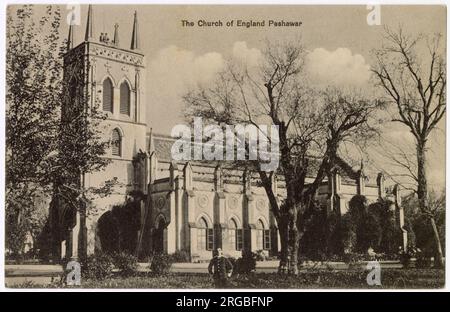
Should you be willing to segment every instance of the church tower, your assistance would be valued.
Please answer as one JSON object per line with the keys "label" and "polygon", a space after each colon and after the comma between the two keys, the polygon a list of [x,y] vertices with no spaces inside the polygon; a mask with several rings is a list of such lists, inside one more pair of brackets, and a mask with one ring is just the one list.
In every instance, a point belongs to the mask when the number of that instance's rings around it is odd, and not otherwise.
{"label": "church tower", "polygon": [[[145,59],[140,47],[137,13],[130,17],[133,27],[132,33],[128,36],[119,35],[120,31],[119,25],[116,23],[110,34],[96,32],[94,20],[95,16],[92,5],[89,5],[86,20],[86,27],[84,35],[84,42],[74,45],[74,25],[70,25],[67,47],[67,51],[64,57],[64,73],[65,93],[70,94],[64,102],[63,112],[74,105],[83,105],[87,110],[94,107],[106,114],[106,119],[101,121],[100,126],[103,137],[111,143],[110,148],[104,156],[111,160],[105,170],[86,175],[82,178],[85,188],[94,187],[101,187],[107,181],[115,179],[119,182],[114,188],[112,194],[106,197],[95,199],[91,204],[95,206],[96,215],[86,216],[84,221],[77,223],[71,234],[74,243],[70,245],[81,244],[87,253],[92,254],[94,250],[101,249],[97,226],[98,220],[102,215],[116,205],[122,205],[126,202],[133,191],[140,191],[146,193],[145,187],[146,183],[141,180],[145,174],[136,172],[136,159],[144,158],[145,164],[146,146],[146,134],[147,130],[144,92],[142,88],[145,83]],[[83,237],[76,241],[78,236]]]}

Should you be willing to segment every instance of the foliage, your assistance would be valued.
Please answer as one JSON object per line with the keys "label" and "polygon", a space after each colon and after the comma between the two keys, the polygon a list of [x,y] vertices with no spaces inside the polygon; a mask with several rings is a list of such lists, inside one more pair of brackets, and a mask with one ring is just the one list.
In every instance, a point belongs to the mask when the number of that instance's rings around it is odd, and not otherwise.
{"label": "foliage", "polygon": [[399,253],[399,259],[405,269],[409,267],[411,263],[411,259],[416,255],[416,250],[411,248],[412,249],[409,249],[405,252],[404,250],[400,250]]}
{"label": "foliage", "polygon": [[349,204],[349,209],[348,213],[355,230],[356,238],[356,245],[352,252],[366,253],[370,247],[377,253],[396,254],[401,243],[401,232],[396,220],[395,211],[391,209],[393,206],[392,202],[385,200],[380,200],[367,206],[367,201],[364,196],[356,195],[351,200]]}
{"label": "foliage", "polygon": [[170,255],[163,253],[158,253],[151,256],[150,257],[150,269],[153,274],[158,275],[164,275],[169,273],[172,266],[172,258]]}
{"label": "foliage", "polygon": [[138,264],[137,257],[126,252],[121,252],[119,253],[113,254],[112,259],[114,266],[118,269],[120,274],[123,276],[130,276],[136,274],[138,268]]}
{"label": "foliage", "polygon": [[61,19],[60,10],[57,6],[47,6],[41,17],[37,16],[32,5],[25,5],[18,8],[9,7],[7,22],[6,83],[6,163],[5,170],[6,194],[5,198],[6,208],[6,248],[10,250],[13,257],[17,257],[22,253],[26,236],[31,235],[34,239],[45,223],[45,215],[40,212],[41,206],[34,204],[38,198],[50,190],[51,184],[50,173],[53,169],[54,164],[51,156],[57,148],[57,141],[60,106],[60,98],[62,71],[62,60],[58,54],[62,46],[62,42],[59,37],[59,28]]}
{"label": "foliage", "polygon": [[8,186],[23,188],[25,184],[32,183],[47,187],[50,181],[48,173],[53,165],[51,155],[57,148],[57,141],[60,107],[60,100],[62,73],[62,60],[59,53],[63,46],[59,36],[59,30],[61,19],[59,7],[48,6],[40,18],[35,13],[32,5],[25,5],[17,9],[11,8],[8,15],[7,24],[6,84],[7,88],[6,93],[6,178]]}
{"label": "foliage", "polygon": [[369,214],[375,216],[373,217],[377,219],[379,232],[377,242],[371,246],[377,251],[388,254],[395,254],[398,250],[402,243],[402,233],[399,226],[398,217],[395,213],[395,209],[393,203],[384,199],[379,201],[368,206]]}
{"label": "foliage", "polygon": [[316,205],[312,207],[311,218],[310,216],[309,221],[305,226],[305,231],[303,236],[300,241],[300,245],[299,252],[301,256],[306,258],[310,260],[322,260],[326,257],[329,252],[329,246],[327,240],[329,239],[328,235],[329,231],[333,231],[333,228],[328,226],[334,221],[333,217],[327,218],[325,207],[321,207]]}
{"label": "foliage", "polygon": [[[37,197],[52,194],[60,201],[54,204],[59,207],[67,206],[74,210],[81,209],[89,198],[89,190],[83,189],[81,174],[102,169],[110,160],[101,157],[109,143],[103,140],[98,125],[104,117],[95,105],[90,109],[85,108],[87,101],[82,83],[69,85],[63,76],[63,56],[66,51],[64,42],[60,37],[61,12],[59,6],[46,6],[44,10],[37,10],[31,5],[23,5],[18,7],[12,6],[8,7],[7,29],[6,77],[6,222],[7,247],[14,257],[22,253],[26,235],[37,236],[45,222],[45,218],[36,220],[37,216],[42,216],[37,210],[42,208],[37,202]],[[79,80],[84,81],[84,76]]]}
{"label": "foliage", "polygon": [[427,269],[425,268],[430,268],[432,264],[431,262],[431,258],[429,254],[423,252],[419,249],[417,249],[416,252],[416,260],[415,267],[418,268]]}
{"label": "foliage", "polygon": [[[357,288],[368,289],[378,288],[387,289],[419,289],[444,288],[445,274],[444,270],[424,269],[382,269],[382,286],[367,286],[367,272],[363,270],[334,271],[324,270],[311,270],[301,273],[296,276],[281,276],[275,273],[259,273],[246,275],[232,276],[229,281],[232,288],[257,289],[322,289],[326,288],[353,289]],[[198,289],[213,288],[212,279],[206,274],[178,273],[174,274],[148,276],[144,275],[125,278],[110,278],[102,280],[90,279],[84,279],[81,288],[117,288],[130,289],[134,288],[161,289]],[[15,285],[9,285],[7,280],[7,287],[24,288],[59,288],[61,284],[55,283],[44,285],[26,283]]]}
{"label": "foliage", "polygon": [[95,253],[97,254],[87,256],[83,262],[82,260],[81,273],[83,278],[88,278],[101,280],[112,276],[114,265],[114,261],[110,254],[102,253]]}
{"label": "foliage", "polygon": [[264,250],[260,249],[255,251],[255,255],[256,261],[266,261],[268,257],[267,252]]}
{"label": "foliage", "polygon": [[341,221],[338,228],[338,232],[337,236],[340,240],[342,245],[342,250],[343,254],[350,254],[355,248],[357,239],[356,238],[356,225],[350,213],[348,213],[341,217]]}
{"label": "foliage", "polygon": [[[111,210],[103,214],[98,221],[99,231],[99,236],[104,250],[113,253],[125,252],[131,255],[136,250],[137,238],[137,232],[139,229],[140,223],[140,207],[134,199],[130,198],[124,205],[114,205]],[[105,222],[108,226],[104,226]]]}
{"label": "foliage", "polygon": [[47,217],[44,205],[37,203],[40,203],[39,199],[41,195],[35,188],[29,188],[27,185],[22,188],[9,189],[6,198],[5,223],[5,232],[6,236],[5,245],[7,251],[6,256],[18,260],[25,257],[24,243],[28,237],[32,238],[34,244],[35,243],[39,234],[44,227]]}
{"label": "foliage", "polygon": [[184,250],[178,250],[171,254],[170,256],[173,263],[181,263],[190,262],[190,257],[189,252],[188,252]]}
{"label": "foliage", "polygon": [[[418,198],[412,195],[403,200],[402,205],[405,211],[405,218],[408,222],[409,231],[413,237],[414,241],[411,247],[415,247],[421,250],[421,255],[429,257],[433,257],[435,252],[435,242],[433,238],[434,233],[430,225],[429,218],[419,208]],[[445,192],[438,194],[432,191],[429,195],[428,202],[430,206],[430,211],[436,222],[440,240],[442,243],[443,252],[445,252],[445,201],[446,199]],[[409,234],[408,239],[412,238]]]}
{"label": "foliage", "polygon": [[244,253],[244,255],[236,260],[235,263],[232,263],[234,268],[233,271],[236,274],[248,274],[253,272],[256,270],[256,266],[257,256],[255,253],[251,252],[249,253]]}
{"label": "foliage", "polygon": [[391,258],[397,255],[398,248],[401,244],[401,232],[396,222],[394,213],[391,209],[392,205],[391,201],[381,200],[368,206],[366,197],[360,195],[356,195],[350,200],[348,212],[341,216],[336,210],[327,214],[325,208],[316,206],[309,221],[305,227],[305,233],[301,240],[300,256],[303,258],[310,260],[322,261],[332,259],[340,259],[350,263],[353,259],[363,259],[367,258],[366,254],[372,248],[377,257]]}

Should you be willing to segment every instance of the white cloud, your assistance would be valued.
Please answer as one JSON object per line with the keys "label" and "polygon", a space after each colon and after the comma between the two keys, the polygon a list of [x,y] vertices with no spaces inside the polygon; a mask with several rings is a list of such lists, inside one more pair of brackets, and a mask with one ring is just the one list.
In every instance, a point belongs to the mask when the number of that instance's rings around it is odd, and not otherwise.
{"label": "white cloud", "polygon": [[[183,121],[184,104],[180,98],[184,94],[198,83],[203,84],[212,81],[215,75],[225,67],[226,60],[222,54],[215,52],[210,52],[198,55],[191,51],[172,45],[160,50],[156,56],[149,63],[147,73],[146,96],[149,125],[158,132],[169,133],[174,125]],[[319,47],[307,55],[306,68],[314,83],[328,85],[353,85],[360,86],[367,82],[370,74],[369,67],[361,55],[353,55],[349,49],[341,48],[331,52]],[[250,48],[245,41],[238,41],[233,44],[231,51],[231,57],[247,65],[250,69],[256,67],[262,59],[262,51],[256,48]],[[160,117],[161,112],[165,112],[164,119]]]}
{"label": "white cloud", "polygon": [[[216,73],[223,69],[225,62],[221,54],[215,52],[211,52],[200,55],[196,55],[191,51],[182,49],[172,45],[161,50],[153,60],[149,64],[147,73],[146,96],[149,125],[158,132],[166,133],[170,133],[171,128],[176,124],[182,122],[183,118],[182,114],[184,106],[180,97],[198,83],[204,83],[212,80]],[[160,112],[164,112],[163,116]]]}
{"label": "white cloud", "polygon": [[370,77],[370,65],[367,64],[363,56],[358,54],[354,54],[347,48],[339,48],[334,51],[329,51],[323,48],[316,48],[306,56],[306,72],[310,75],[312,82],[325,85],[338,86],[362,86],[367,83]]}
{"label": "white cloud", "polygon": [[248,48],[247,43],[243,41],[238,41],[240,42],[235,42],[233,46],[232,54],[234,58],[251,67],[258,65],[261,59],[262,55],[261,51],[259,49],[253,48]]}

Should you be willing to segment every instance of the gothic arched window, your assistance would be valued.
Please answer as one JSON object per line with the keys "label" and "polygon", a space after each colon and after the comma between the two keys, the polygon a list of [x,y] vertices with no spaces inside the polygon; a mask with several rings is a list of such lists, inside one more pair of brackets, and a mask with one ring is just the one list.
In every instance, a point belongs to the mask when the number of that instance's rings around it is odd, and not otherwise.
{"label": "gothic arched window", "polygon": [[231,219],[229,223],[229,239],[230,247],[235,249],[236,250],[242,250],[242,229],[239,229],[237,223],[234,219]]}
{"label": "gothic arched window", "polygon": [[111,144],[112,154],[114,156],[121,156],[122,138],[122,137],[118,129],[114,129],[112,132],[112,140]]}
{"label": "gothic arched window", "polygon": [[198,250],[212,250],[214,247],[214,229],[209,227],[208,223],[204,217],[201,217],[198,222],[197,237],[197,246]]}
{"label": "gothic arched window", "polygon": [[262,220],[258,220],[257,224],[256,239],[257,249],[260,250],[270,250],[271,248],[271,236],[270,229],[265,228],[264,224]]}
{"label": "gothic arched window", "polygon": [[127,82],[124,81],[120,86],[120,113],[123,114],[130,116],[130,88]]}
{"label": "gothic arched window", "polygon": [[263,250],[264,246],[263,242],[264,236],[264,225],[262,221],[260,220],[259,219],[257,223],[256,240],[256,246],[257,250]]}
{"label": "gothic arched window", "polygon": [[112,81],[108,78],[106,78],[103,83],[103,111],[109,112],[113,113],[114,97],[114,89]]}

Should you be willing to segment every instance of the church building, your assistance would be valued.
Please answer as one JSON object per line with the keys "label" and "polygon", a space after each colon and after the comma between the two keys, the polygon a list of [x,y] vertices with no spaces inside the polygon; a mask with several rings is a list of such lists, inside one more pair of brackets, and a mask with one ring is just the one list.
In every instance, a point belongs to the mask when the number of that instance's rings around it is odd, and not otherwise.
{"label": "church building", "polygon": [[[52,204],[50,217],[53,230],[53,249],[58,258],[77,258],[98,252],[128,251],[142,258],[154,252],[166,252],[170,254],[180,251],[186,252],[192,262],[210,260],[212,250],[219,247],[229,256],[240,257],[246,251],[260,251],[269,256],[276,256],[280,248],[280,244],[276,221],[272,215],[264,189],[258,183],[257,173],[234,168],[224,163],[203,161],[177,162],[171,158],[171,148],[175,139],[165,135],[160,135],[146,123],[146,108],[153,104],[146,100],[146,59],[140,45],[138,17],[136,13],[129,18],[133,25],[131,36],[119,35],[119,25],[115,25],[112,37],[105,33],[95,33],[93,8],[89,4],[84,41],[74,45],[74,25],[70,26],[67,51],[64,57],[64,83],[70,88],[81,88],[80,92],[86,95],[81,102],[69,97],[64,105],[98,106],[108,116],[100,125],[104,137],[112,142],[110,149],[105,156],[111,160],[106,169],[83,176],[84,188],[101,187],[106,181],[117,180],[111,195],[96,198],[88,203],[85,212],[76,212],[68,223],[66,208],[56,202]],[[337,168],[321,185],[316,195],[319,202],[330,211],[334,210],[344,214],[348,208],[348,201],[356,194],[365,195],[371,202],[385,196],[384,178],[382,174],[372,178],[366,175],[362,166],[356,170],[340,159]],[[282,178],[275,178],[274,190],[280,200],[286,195]],[[315,176],[311,175],[307,178],[312,181]]]}

